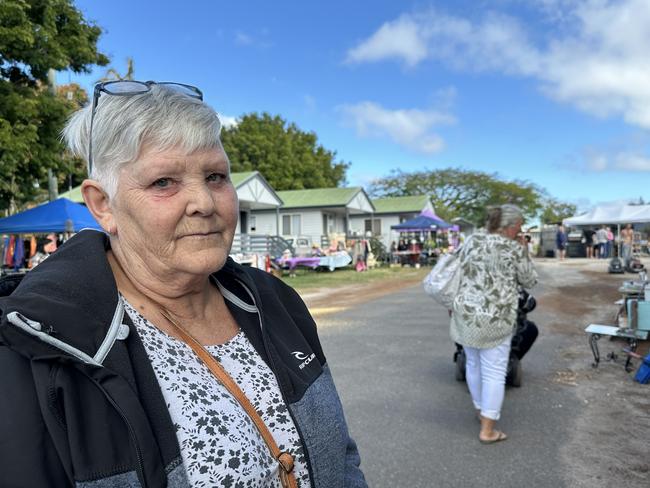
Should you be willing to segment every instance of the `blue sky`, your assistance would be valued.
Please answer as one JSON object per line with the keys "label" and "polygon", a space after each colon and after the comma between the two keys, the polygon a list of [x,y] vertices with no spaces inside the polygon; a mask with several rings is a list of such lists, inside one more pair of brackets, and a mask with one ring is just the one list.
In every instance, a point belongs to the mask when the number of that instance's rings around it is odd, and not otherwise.
{"label": "blue sky", "polygon": [[[135,78],[186,82],[202,88],[206,99],[228,122],[245,113],[266,111],[277,114],[318,135],[321,144],[349,163],[348,185],[364,185],[396,168],[406,171],[452,167],[497,172],[502,178],[529,180],[547,189],[551,195],[586,208],[596,203],[650,197],[650,57],[646,54],[650,41],[650,3],[646,0],[489,0],[326,2],[285,1],[224,2],[215,0],[103,1],[77,0],[78,7],[106,31],[98,44],[121,73],[129,56],[135,59]],[[106,72],[99,67],[90,75],[59,73],[58,83],[77,82],[88,88]]]}

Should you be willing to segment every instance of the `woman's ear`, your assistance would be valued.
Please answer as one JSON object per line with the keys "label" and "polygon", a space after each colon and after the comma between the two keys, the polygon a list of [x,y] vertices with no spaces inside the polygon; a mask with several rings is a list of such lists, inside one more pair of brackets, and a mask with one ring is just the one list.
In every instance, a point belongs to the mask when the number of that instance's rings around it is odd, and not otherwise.
{"label": "woman's ear", "polygon": [[117,235],[117,228],[112,210],[109,204],[109,200],[108,196],[98,182],[94,180],[87,179],[83,181],[81,188],[82,195],[87,207],[95,219],[106,232],[110,235]]}

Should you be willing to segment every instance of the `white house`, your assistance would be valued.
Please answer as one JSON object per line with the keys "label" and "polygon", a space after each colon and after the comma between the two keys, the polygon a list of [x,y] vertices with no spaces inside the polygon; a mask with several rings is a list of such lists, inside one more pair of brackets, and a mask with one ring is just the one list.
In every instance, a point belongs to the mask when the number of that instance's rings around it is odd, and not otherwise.
{"label": "white house", "polygon": [[359,216],[355,216],[351,217],[351,226],[358,229],[364,234],[371,232],[373,236],[379,238],[388,250],[392,241],[397,241],[399,233],[391,229],[392,226],[414,218],[424,210],[434,210],[430,200],[426,195],[420,195],[418,196],[409,196],[374,199],[372,200],[375,210],[373,215]]}
{"label": "white house", "polygon": [[270,211],[277,223],[280,216],[278,211],[282,204],[282,200],[265,179],[257,170],[252,172],[232,173],[230,177],[237,192],[240,214],[236,234],[258,234],[262,233],[275,235],[275,232],[260,232],[258,228],[258,223],[253,212],[260,210]]}
{"label": "white house", "polygon": [[363,234],[363,227],[351,224],[358,217],[364,218],[373,214],[374,206],[364,190],[360,186],[350,188],[331,188],[283,191],[277,192],[278,197],[284,202],[279,211],[280,220],[276,219],[275,211],[267,209],[258,209],[251,212],[251,217],[256,221],[255,232],[266,234],[279,235],[286,239],[297,239],[304,236],[311,244],[326,245],[332,237],[341,238],[354,233]]}

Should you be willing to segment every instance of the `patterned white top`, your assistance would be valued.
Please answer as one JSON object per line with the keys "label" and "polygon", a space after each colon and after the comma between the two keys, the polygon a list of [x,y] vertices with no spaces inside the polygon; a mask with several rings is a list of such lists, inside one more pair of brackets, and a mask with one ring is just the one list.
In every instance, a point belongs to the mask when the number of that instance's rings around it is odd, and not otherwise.
{"label": "patterned white top", "polygon": [[459,254],[461,275],[459,289],[452,306],[451,336],[454,341],[465,346],[477,348],[491,348],[497,346],[513,333],[516,323],[516,315],[519,287],[529,288],[535,285],[537,278],[537,273],[525,247],[513,240],[497,234],[488,234],[480,232],[468,237]]}
{"label": "patterned white top", "polygon": [[[263,488],[281,488],[278,471],[278,464],[272,457],[267,446],[251,420],[236,400],[185,343],[166,334],[152,324],[122,297],[126,311],[136,326],[154,370],[175,427],[184,466],[192,487]],[[293,455],[295,463],[294,472],[300,488],[311,487],[302,445],[293,421],[283,400],[274,375],[241,330],[235,337],[225,343],[206,347],[242,389],[268,427],[281,451],[288,451]]]}

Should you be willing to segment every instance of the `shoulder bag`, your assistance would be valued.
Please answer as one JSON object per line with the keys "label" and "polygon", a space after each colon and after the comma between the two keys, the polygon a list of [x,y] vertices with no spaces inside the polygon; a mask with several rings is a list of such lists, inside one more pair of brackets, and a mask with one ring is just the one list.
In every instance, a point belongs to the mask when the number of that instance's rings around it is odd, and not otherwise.
{"label": "shoulder bag", "polygon": [[423,281],[423,286],[426,294],[430,296],[439,303],[449,309],[451,309],[455,297],[458,293],[459,289],[461,272],[459,255],[460,249],[456,251],[441,256],[436,264]]}

